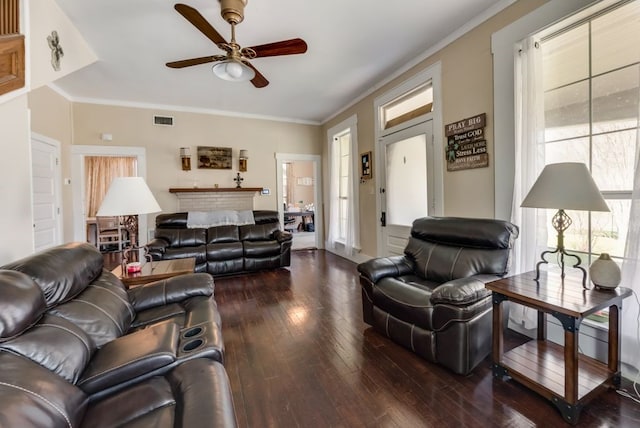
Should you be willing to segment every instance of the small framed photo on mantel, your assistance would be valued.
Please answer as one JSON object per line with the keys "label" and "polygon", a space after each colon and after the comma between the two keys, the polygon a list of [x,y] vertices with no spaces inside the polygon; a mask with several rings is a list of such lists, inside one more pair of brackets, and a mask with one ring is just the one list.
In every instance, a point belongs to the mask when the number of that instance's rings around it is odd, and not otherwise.
{"label": "small framed photo on mantel", "polygon": [[361,154],[361,179],[372,179],[372,152],[370,151]]}

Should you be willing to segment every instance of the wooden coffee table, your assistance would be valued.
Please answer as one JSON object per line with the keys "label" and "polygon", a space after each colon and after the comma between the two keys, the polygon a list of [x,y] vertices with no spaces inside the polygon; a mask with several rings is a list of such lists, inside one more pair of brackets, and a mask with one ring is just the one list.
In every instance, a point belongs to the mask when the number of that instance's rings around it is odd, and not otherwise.
{"label": "wooden coffee table", "polygon": [[142,285],[147,283],[180,275],[194,272],[196,258],[185,258],[181,259],[146,262],[143,264],[140,272],[132,273],[123,273],[120,265],[113,269],[112,273],[122,280],[126,288]]}

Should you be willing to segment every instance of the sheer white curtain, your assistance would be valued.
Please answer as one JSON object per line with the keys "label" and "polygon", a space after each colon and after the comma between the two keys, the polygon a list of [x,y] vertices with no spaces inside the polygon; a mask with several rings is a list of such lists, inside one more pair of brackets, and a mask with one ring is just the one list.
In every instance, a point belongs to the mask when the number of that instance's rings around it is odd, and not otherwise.
{"label": "sheer white curtain", "polygon": [[359,240],[359,229],[357,221],[358,215],[356,170],[354,163],[355,150],[353,150],[354,146],[355,133],[351,130],[350,137],[350,148],[351,160],[348,164],[348,177],[347,186],[348,190],[347,203],[347,216],[346,232],[344,237],[340,237],[340,224],[341,218],[340,207],[341,203],[339,192],[340,168],[342,159],[338,143],[333,139],[329,146],[330,168],[330,188],[329,221],[327,244],[327,248],[343,253],[348,256],[355,255],[359,250],[360,245]]}
{"label": "sheer white curtain", "polygon": [[329,204],[329,218],[327,242],[327,247],[334,250],[339,237],[339,212],[340,208],[339,199],[339,179],[340,163],[339,151],[334,138],[329,144],[329,158],[330,162],[329,169],[330,184],[329,191],[330,195]]}
{"label": "sheer white curtain", "polygon": [[[516,87],[515,118],[516,133],[515,138],[515,171],[511,221],[520,227],[520,234],[514,245],[514,265],[511,273],[515,274],[534,270],[539,254],[544,250],[540,244],[546,242],[546,233],[544,212],[528,208],[521,208],[520,204],[532,186],[544,166],[544,122],[541,59],[540,50],[534,38],[527,38],[518,47],[519,53],[516,57],[515,83]],[[511,305],[510,320],[527,329],[531,329],[537,326],[536,311],[518,305]]]}
{"label": "sheer white curtain", "polygon": [[[635,298],[627,299],[623,304],[622,319],[622,361],[634,365],[637,371],[640,367],[640,300],[640,181],[640,103],[639,101],[636,136],[636,159],[634,177],[634,183],[631,206],[629,224],[625,248],[625,259],[622,266],[622,286],[630,288],[635,292]],[[640,86],[638,90],[640,100]]]}

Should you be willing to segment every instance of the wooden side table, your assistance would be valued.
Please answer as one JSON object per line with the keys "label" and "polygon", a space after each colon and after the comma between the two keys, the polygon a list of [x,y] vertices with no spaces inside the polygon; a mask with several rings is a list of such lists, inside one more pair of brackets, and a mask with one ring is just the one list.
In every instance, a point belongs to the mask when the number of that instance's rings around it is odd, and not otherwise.
{"label": "wooden side table", "polygon": [[193,273],[195,269],[195,258],[184,258],[180,259],[148,262],[143,264],[140,272],[132,273],[123,273],[120,264],[111,272],[122,280],[126,288],[142,285],[147,283],[180,275],[188,273]]}
{"label": "wooden side table", "polygon": [[[553,402],[567,422],[576,424],[584,404],[600,392],[610,386],[620,386],[620,326],[622,301],[631,294],[631,289],[619,287],[612,291],[583,290],[581,278],[566,278],[562,280],[559,273],[542,272],[539,280],[535,281],[535,272],[530,272],[487,283],[486,288],[493,292],[493,374],[497,377],[510,377]],[[503,313],[501,303],[507,300],[538,310],[537,340],[532,340],[507,352],[503,348]],[[579,327],[584,318],[604,308],[609,308],[608,363],[604,363],[580,354],[578,350]],[[564,347],[546,340],[546,314],[550,314],[559,320],[564,330]]]}

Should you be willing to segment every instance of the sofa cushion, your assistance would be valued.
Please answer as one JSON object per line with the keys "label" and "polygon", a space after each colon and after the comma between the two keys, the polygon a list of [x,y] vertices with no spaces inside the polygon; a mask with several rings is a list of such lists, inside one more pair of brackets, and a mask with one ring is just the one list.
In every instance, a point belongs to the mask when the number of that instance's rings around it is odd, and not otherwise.
{"label": "sofa cushion", "polygon": [[234,259],[228,260],[208,261],[206,264],[206,272],[212,275],[223,275],[241,272],[245,270],[245,261],[242,257]]}
{"label": "sofa cushion", "polygon": [[128,299],[127,293],[122,283],[115,275],[105,270],[100,277],[93,282],[86,290],[71,301],[50,309],[49,312],[62,317],[77,325],[89,335],[98,347],[126,333],[135,317],[135,312]]}
{"label": "sofa cushion", "polygon": [[206,257],[207,261],[211,262],[227,260],[240,259],[244,256],[244,251],[243,242],[228,242],[226,243],[221,243],[211,244],[207,245],[206,250]]}
{"label": "sofa cushion", "polygon": [[489,249],[469,248],[439,244],[423,241],[411,236],[404,253],[415,262],[415,273],[425,279],[440,282],[444,282],[479,274],[493,274],[503,276],[509,269],[509,249]]}
{"label": "sofa cushion", "polygon": [[262,240],[258,241],[243,241],[244,249],[244,255],[248,258],[261,258],[271,256],[279,256],[280,252],[280,245],[277,241],[273,240]]}
{"label": "sofa cushion", "polygon": [[81,427],[101,428],[116,427],[236,427],[235,415],[229,381],[223,366],[217,362],[206,359],[198,359],[183,363],[164,376],[151,378],[110,396],[98,400],[90,405],[85,417],[85,422]]}
{"label": "sofa cushion", "polygon": [[220,243],[239,242],[239,235],[238,226],[232,225],[227,225],[225,226],[219,226],[211,227],[207,229],[207,244]]}
{"label": "sofa cushion", "polygon": [[423,280],[423,279],[414,275],[408,275],[399,277],[387,277],[382,279],[374,285],[372,298],[374,305],[378,307],[402,321],[419,326],[432,331],[432,320],[433,306],[430,300],[432,292],[438,285],[437,283]]}
{"label": "sofa cushion", "polygon": [[206,262],[206,246],[203,244],[197,246],[175,247],[170,247],[166,249],[163,255],[163,260],[169,260],[185,258],[190,258],[192,257],[196,259],[196,266],[202,264]]}
{"label": "sofa cushion", "polygon": [[2,290],[2,299],[0,299],[0,342],[10,339],[14,336],[19,334],[38,321],[46,309],[46,304],[43,293],[39,286],[28,276],[20,272],[8,270],[0,270],[0,290]]}
{"label": "sofa cushion", "polygon": [[82,329],[62,318],[47,314],[34,326],[16,338],[1,344],[0,349],[10,351],[17,355],[21,355],[43,366],[62,377],[71,383],[75,384],[92,357],[96,348],[92,340]]}
{"label": "sofa cushion", "polygon": [[207,239],[207,229],[203,228],[183,229],[169,229],[161,228],[155,230],[155,238],[159,238],[168,242],[170,247],[193,247],[206,244]]}
{"label": "sofa cushion", "polygon": [[0,367],[2,367],[0,389],[0,425],[8,427],[29,427],[66,428],[79,426],[87,406],[88,398],[81,390],[64,379],[32,361],[5,351],[0,351]]}
{"label": "sofa cushion", "polygon": [[260,224],[240,226],[239,229],[239,237],[241,241],[249,241],[270,240],[274,239],[273,235],[275,231],[279,230],[279,223],[266,223],[264,224]]}
{"label": "sofa cushion", "polygon": [[71,243],[49,249],[3,266],[3,268],[22,272],[30,276],[43,290],[48,307],[70,300],[81,292],[96,278],[101,274],[103,267],[103,256],[95,247],[87,243]]}

